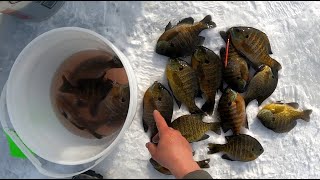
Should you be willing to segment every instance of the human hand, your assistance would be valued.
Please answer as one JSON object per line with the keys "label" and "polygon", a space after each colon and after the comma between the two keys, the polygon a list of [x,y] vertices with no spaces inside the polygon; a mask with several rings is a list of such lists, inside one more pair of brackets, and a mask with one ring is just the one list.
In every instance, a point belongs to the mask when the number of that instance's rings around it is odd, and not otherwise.
{"label": "human hand", "polygon": [[153,159],[159,163],[162,166],[170,170],[171,173],[177,178],[182,178],[189,173],[197,170],[201,170],[199,166],[193,159],[192,149],[188,141],[183,137],[179,131],[175,130],[167,125],[165,120],[156,109],[153,114],[158,130],[158,134],[153,138],[158,137],[159,139],[158,145],[153,144],[152,142],[148,142],[146,145]]}

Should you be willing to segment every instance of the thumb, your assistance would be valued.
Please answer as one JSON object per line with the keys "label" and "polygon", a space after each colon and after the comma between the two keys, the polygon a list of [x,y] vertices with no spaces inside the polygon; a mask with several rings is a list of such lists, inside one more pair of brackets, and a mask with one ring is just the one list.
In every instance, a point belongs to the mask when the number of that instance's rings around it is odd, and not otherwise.
{"label": "thumb", "polygon": [[157,146],[154,144],[150,142],[149,141],[146,145],[146,146],[150,153],[153,159],[154,158],[155,159],[156,152],[157,150]]}

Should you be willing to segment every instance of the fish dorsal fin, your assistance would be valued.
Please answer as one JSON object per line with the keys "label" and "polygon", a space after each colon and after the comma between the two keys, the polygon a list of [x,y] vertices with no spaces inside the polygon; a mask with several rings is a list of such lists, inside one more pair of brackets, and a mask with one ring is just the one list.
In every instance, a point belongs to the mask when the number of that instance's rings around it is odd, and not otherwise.
{"label": "fish dorsal fin", "polygon": [[287,105],[293,107],[294,109],[298,109],[299,108],[299,104],[295,102],[289,102],[291,103],[286,103]]}
{"label": "fish dorsal fin", "polygon": [[188,18],[183,19],[177,23],[177,25],[186,24],[192,24],[190,25],[194,24],[194,19],[192,17],[188,17]]}
{"label": "fish dorsal fin", "polygon": [[165,28],[165,32],[166,31],[172,28],[172,25],[170,21]]}

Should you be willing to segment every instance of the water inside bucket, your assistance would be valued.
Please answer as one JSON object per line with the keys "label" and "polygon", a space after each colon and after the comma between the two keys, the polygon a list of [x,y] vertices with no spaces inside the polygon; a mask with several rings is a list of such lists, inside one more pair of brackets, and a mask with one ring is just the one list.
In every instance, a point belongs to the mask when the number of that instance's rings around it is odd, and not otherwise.
{"label": "water inside bucket", "polygon": [[51,87],[51,100],[53,104],[54,110],[61,124],[72,133],[85,138],[101,138],[109,135],[121,129],[125,121],[128,110],[129,102],[129,88],[127,75],[120,60],[112,54],[101,50],[85,50],[72,55],[61,64],[54,76]]}

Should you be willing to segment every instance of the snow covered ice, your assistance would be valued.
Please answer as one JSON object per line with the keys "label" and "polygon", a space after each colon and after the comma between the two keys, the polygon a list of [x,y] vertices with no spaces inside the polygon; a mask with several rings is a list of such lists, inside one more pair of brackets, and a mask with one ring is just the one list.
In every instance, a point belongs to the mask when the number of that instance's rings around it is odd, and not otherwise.
{"label": "snow covered ice", "polygon": [[[150,154],[144,145],[149,139],[142,126],[142,100],[144,93],[153,82],[157,80],[168,86],[164,73],[168,57],[156,54],[154,50],[157,40],[170,20],[174,25],[181,19],[191,16],[197,22],[207,15],[211,15],[213,21],[217,24],[216,28],[202,31],[200,35],[206,37],[204,45],[219,55],[220,48],[225,45],[218,32],[237,25],[251,26],[261,30],[268,35],[273,53],[271,57],[279,61],[283,67],[279,72],[279,81],[275,92],[258,108],[255,101],[249,104],[247,111],[250,129],[248,133],[259,140],[266,151],[256,160],[248,163],[227,161],[220,158],[221,154],[207,155],[207,142],[225,143],[224,135],[219,136],[209,132],[210,138],[204,141],[194,143],[193,147],[196,152],[195,160],[211,159],[210,168],[206,170],[215,178],[320,178],[320,147],[319,134],[320,100],[319,96],[320,84],[319,62],[320,52],[320,2],[284,2],[68,2],[53,16],[49,19],[40,23],[24,22],[12,18],[4,17],[0,28],[0,84],[1,90],[7,78],[11,68],[17,56],[30,41],[39,35],[54,28],[69,26],[74,26],[91,29],[102,35],[111,41],[128,57],[134,70],[138,83],[138,106],[136,115],[130,127],[118,145],[107,158],[93,169],[107,178],[175,178],[172,176],[162,175],[154,169],[149,162]],[[299,103],[301,108],[313,110],[310,123],[299,121],[296,127],[287,134],[277,134],[265,128],[256,118],[257,112],[263,105],[276,100],[293,101]],[[5,137],[1,132],[0,139],[0,178],[39,178],[43,177],[28,160],[15,159],[10,157]],[[175,103],[173,119],[188,113],[184,105],[180,110]],[[205,118],[206,121],[216,121],[216,116]],[[200,106],[204,102],[199,100],[196,105]],[[215,100],[221,96],[220,92]]]}

